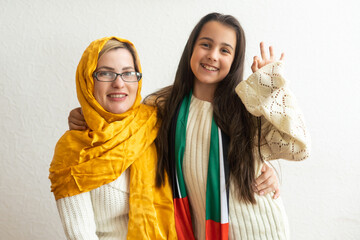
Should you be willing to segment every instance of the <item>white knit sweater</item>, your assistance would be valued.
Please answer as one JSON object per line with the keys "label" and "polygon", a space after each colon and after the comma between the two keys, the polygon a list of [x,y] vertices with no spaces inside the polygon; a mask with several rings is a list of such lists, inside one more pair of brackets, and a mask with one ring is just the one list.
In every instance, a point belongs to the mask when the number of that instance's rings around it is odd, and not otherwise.
{"label": "white knit sweater", "polygon": [[[263,68],[238,86],[237,91],[248,110],[254,115],[263,117],[261,153],[266,160],[281,158],[293,160],[300,160],[306,158],[308,154],[306,147],[308,139],[301,116],[295,107],[291,93],[282,84],[283,79],[278,76],[279,66],[273,64]],[[57,206],[67,239],[78,240],[89,240],[98,239],[105,240],[126,239],[129,207],[129,169],[116,180],[91,191],[70,197],[57,200]],[[201,101],[193,97],[191,103],[188,122],[186,147],[184,157],[184,176],[192,211],[195,235],[198,240],[205,239],[205,198],[212,112],[212,105],[208,102]],[[234,184],[230,184],[229,215],[229,239],[288,239],[288,230],[286,216],[282,204],[281,199],[273,200],[271,194],[262,197],[256,196],[257,204],[253,205],[240,203],[235,196]],[[261,164],[258,164],[256,173],[260,174]],[[254,154],[258,157],[256,150]]]}
{"label": "white knit sweater", "polygon": [[[291,160],[302,160],[308,156],[306,145],[308,139],[301,115],[297,110],[292,95],[285,85],[280,74],[281,63],[275,63],[265,67],[241,83],[237,90],[248,110],[253,114],[254,108],[260,112],[256,116],[262,116],[262,142],[261,151],[265,160],[284,158]],[[213,110],[211,103],[200,100],[192,96],[187,126],[186,144],[183,163],[184,178],[190,203],[195,237],[199,240],[205,239],[206,188],[210,141],[211,125]],[[289,239],[289,232],[287,219],[281,198],[276,200],[272,199],[273,193],[265,196],[255,196],[257,204],[244,204],[237,199],[235,193],[235,185],[231,180],[229,199],[229,239],[242,239],[246,240],[257,239]],[[259,176],[262,165],[256,150],[254,153],[257,160],[256,168],[257,176]],[[252,99],[248,100],[250,95]]]}
{"label": "white knit sweater", "polygon": [[129,202],[129,170],[126,170],[119,178],[112,182],[95,189],[89,192],[82,193],[77,195],[60,199],[56,201],[57,206],[62,223],[67,239],[76,240],[93,240],[98,239],[105,240],[126,239],[128,222]]}

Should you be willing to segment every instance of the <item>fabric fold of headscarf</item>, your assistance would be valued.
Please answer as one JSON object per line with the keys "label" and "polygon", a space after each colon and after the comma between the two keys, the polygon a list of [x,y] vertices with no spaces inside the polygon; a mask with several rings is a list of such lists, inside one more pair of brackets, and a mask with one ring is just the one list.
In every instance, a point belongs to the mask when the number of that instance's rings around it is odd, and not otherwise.
{"label": "fabric fold of headscarf", "polygon": [[[205,229],[206,240],[219,239],[223,240],[228,239],[228,209],[229,189],[227,185],[229,178],[229,169],[227,159],[229,140],[228,136],[220,130],[213,117],[212,121],[209,158],[206,192],[206,224]],[[186,143],[186,134],[187,122],[192,94],[192,90],[190,93],[184,98],[171,122],[171,129],[169,134],[170,144],[170,163],[175,214],[176,229],[179,239],[188,240],[195,239],[191,217],[189,200],[186,191],[186,186],[183,175],[183,159]]]}
{"label": "fabric fold of headscarf", "polygon": [[107,111],[97,102],[93,94],[94,86],[94,80],[92,75],[97,66],[98,54],[108,40],[113,39],[129,44],[135,52],[135,59],[141,73],[141,66],[134,46],[129,40],[114,37],[106,37],[92,42],[83,54],[76,72],[76,80],[77,96],[89,129],[84,131],[68,131],[61,137],[56,146],[54,156],[50,168],[51,190],[54,194],[56,200],[89,191],[116,180],[128,167],[130,171],[130,183],[128,239],[176,239],[175,227],[172,223],[173,213],[171,190],[168,184],[161,188],[155,188],[155,173],[157,157],[154,141],[158,131],[156,111],[154,107],[141,104],[141,90],[142,80],[139,81],[136,99],[133,105],[127,112],[120,114],[114,114]]}

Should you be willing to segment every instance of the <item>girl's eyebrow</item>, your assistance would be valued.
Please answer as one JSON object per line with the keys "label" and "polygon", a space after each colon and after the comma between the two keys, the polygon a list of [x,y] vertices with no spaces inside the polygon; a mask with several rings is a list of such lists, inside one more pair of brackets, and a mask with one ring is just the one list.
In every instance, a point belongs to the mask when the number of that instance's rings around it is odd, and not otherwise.
{"label": "girl's eyebrow", "polygon": [[[97,70],[101,69],[110,70],[114,71],[115,69],[111,67],[106,66],[102,66],[98,68],[97,69]],[[130,66],[126,66],[128,67],[123,67],[122,70],[134,70],[134,67]]]}
{"label": "girl's eyebrow", "polygon": [[[214,42],[214,40],[208,37],[204,37],[197,39],[200,40],[208,40],[212,42]],[[235,49],[229,44],[227,43],[221,43],[221,44],[229,47],[233,50]]]}

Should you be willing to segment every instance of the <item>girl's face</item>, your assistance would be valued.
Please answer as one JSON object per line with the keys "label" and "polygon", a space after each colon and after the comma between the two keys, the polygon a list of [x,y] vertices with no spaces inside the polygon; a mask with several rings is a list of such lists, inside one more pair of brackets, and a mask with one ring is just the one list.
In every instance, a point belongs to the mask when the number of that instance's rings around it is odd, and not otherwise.
{"label": "girl's face", "polygon": [[204,25],[195,43],[190,62],[191,69],[195,76],[194,85],[200,86],[203,85],[214,85],[214,87],[228,75],[235,55],[236,43],[236,33],[231,27],[224,25],[216,21],[210,21]]}
{"label": "girl's face", "polygon": [[[94,77],[94,97],[105,110],[112,113],[119,114],[123,113],[127,111],[131,108],[135,101],[137,93],[138,86],[138,82],[124,82],[119,75],[114,82],[99,82]],[[131,71],[135,71],[134,63],[133,58],[129,50],[122,48],[111,50],[100,57],[98,61],[97,68],[94,72],[101,71],[109,71],[117,73],[122,73]]]}

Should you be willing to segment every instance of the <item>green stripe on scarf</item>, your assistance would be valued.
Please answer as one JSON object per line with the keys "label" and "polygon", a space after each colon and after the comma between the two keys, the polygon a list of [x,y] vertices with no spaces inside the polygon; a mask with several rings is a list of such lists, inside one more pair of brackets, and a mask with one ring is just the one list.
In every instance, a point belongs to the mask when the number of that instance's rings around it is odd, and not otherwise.
{"label": "green stripe on scarf", "polygon": [[187,122],[189,111],[191,101],[192,91],[192,89],[189,94],[183,99],[179,113],[176,126],[175,143],[175,151],[176,171],[178,183],[180,190],[181,198],[183,198],[187,196],[186,191],[185,181],[184,180],[182,168],[183,164],[183,158],[185,149],[186,141],[186,134]]}
{"label": "green stripe on scarf", "polygon": [[216,222],[221,222],[220,193],[220,179],[219,156],[219,140],[218,127],[215,122],[214,117],[212,117],[211,133],[210,146],[209,159],[207,179],[206,202],[206,220],[212,219]]}

